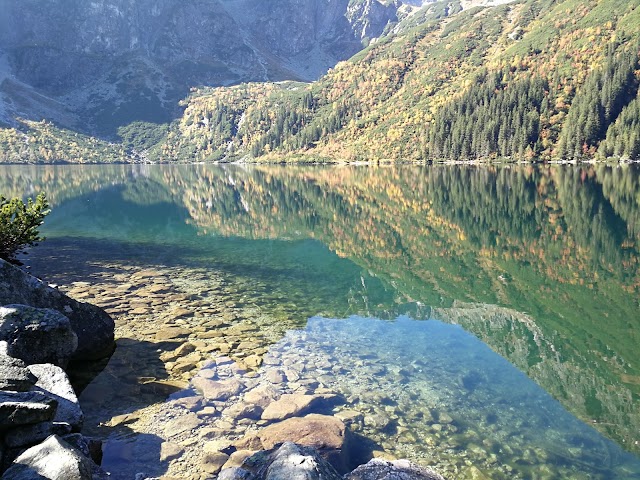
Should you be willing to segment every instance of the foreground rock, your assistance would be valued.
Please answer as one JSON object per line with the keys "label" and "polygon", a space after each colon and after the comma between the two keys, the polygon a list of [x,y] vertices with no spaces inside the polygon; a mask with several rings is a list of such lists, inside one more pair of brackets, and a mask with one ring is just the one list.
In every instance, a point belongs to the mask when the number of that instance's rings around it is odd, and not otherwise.
{"label": "foreground rock", "polygon": [[58,404],[55,416],[53,420],[59,423],[65,423],[69,425],[73,431],[79,431],[82,427],[84,416],[75,393],[67,375],[61,368],[51,364],[29,365],[29,369],[37,378],[37,382],[35,388],[56,400]]}
{"label": "foreground rock", "polygon": [[223,469],[219,475],[217,480],[390,480],[445,480],[442,476],[431,470],[414,464],[406,460],[399,460],[392,462],[379,459],[374,459],[342,477],[319,453],[316,449],[295,444],[291,442],[285,442],[278,448],[268,451],[258,452],[244,461],[240,467],[235,466]]}
{"label": "foreground rock", "polygon": [[270,450],[280,444],[287,442],[292,442],[302,446],[316,449],[320,455],[332,464],[339,471],[348,471],[348,431],[343,422],[332,416],[310,414],[304,417],[294,417],[268,426],[254,435],[248,436],[235,444],[238,449]]}
{"label": "foreground rock", "polygon": [[27,450],[14,461],[10,468],[6,470],[2,477],[3,480],[33,480],[37,479],[66,480],[93,480],[91,461],[55,434],[44,442]]}
{"label": "foreground rock", "polygon": [[40,392],[0,392],[0,431],[5,429],[22,425],[29,425],[52,420],[56,412],[57,402],[52,398]]}
{"label": "foreground rock", "polygon": [[49,363],[66,367],[77,348],[78,344],[77,337],[72,328],[69,319],[56,310],[30,307],[25,305],[11,304],[0,308],[0,341],[6,342],[6,353],[11,357],[23,360],[26,364]]}
{"label": "foreground rock", "polygon": [[367,464],[359,466],[353,471],[344,477],[345,480],[445,480],[442,476],[431,470],[414,464],[406,460],[399,460],[391,462],[381,459],[372,459]]}
{"label": "foreground rock", "polygon": [[24,361],[0,353],[0,390],[19,391],[17,392],[28,391],[36,383],[37,379],[28,369]]}
{"label": "foreground rock", "polygon": [[19,304],[40,308],[50,308],[58,311],[69,319],[71,326],[77,337],[78,346],[73,356],[74,360],[89,360],[103,358],[111,353],[114,347],[114,321],[105,311],[98,307],[86,303],[82,303],[72,299],[57,290],[46,285],[41,281],[0,258],[0,305]]}

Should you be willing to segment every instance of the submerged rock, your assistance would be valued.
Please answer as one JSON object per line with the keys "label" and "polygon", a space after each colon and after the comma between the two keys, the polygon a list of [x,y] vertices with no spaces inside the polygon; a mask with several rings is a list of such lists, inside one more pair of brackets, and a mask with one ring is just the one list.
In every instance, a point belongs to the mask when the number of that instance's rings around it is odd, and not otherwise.
{"label": "submerged rock", "polygon": [[286,394],[281,396],[278,400],[268,405],[264,410],[261,417],[264,420],[283,420],[303,413],[310,408],[314,403],[318,401],[321,397],[314,395],[292,394]]}
{"label": "submerged rock", "polygon": [[26,364],[49,363],[65,367],[76,350],[78,345],[77,337],[72,328],[68,318],[56,310],[44,308],[38,308],[17,304],[11,304],[0,308],[0,341],[6,342],[6,351],[9,356],[23,360]]}
{"label": "submerged rock", "polygon": [[195,377],[192,381],[193,386],[208,400],[226,400],[239,394],[244,388],[244,384],[236,379],[228,379],[219,381],[201,377]]}
{"label": "submerged rock", "polygon": [[310,414],[304,417],[295,417],[270,425],[257,433],[263,449],[269,450],[282,443],[289,441],[304,446],[314,448],[339,471],[347,471],[348,445],[348,431],[343,422],[334,417],[316,414]]}
{"label": "submerged rock", "polygon": [[105,311],[98,307],[74,300],[4,260],[0,259],[0,305],[15,304],[21,304],[39,308],[50,308],[56,310],[66,316],[69,320],[78,340],[78,347],[73,355],[73,359],[83,360],[104,358],[112,352],[114,347],[114,321]]}
{"label": "submerged rock", "polygon": [[92,468],[91,461],[56,435],[52,435],[44,442],[28,449],[15,460],[2,476],[2,480],[33,480],[37,479],[66,480],[92,480]]}

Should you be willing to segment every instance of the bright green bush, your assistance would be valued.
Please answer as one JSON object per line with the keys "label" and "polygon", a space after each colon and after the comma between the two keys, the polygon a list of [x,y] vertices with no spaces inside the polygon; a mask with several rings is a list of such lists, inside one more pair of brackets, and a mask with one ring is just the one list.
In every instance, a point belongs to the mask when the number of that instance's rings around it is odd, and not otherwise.
{"label": "bright green bush", "polygon": [[44,193],[39,193],[34,202],[30,197],[26,204],[19,198],[8,199],[0,195],[0,258],[15,264],[22,264],[15,256],[23,252],[26,247],[34,245],[45,238],[39,236],[38,228],[43,222],[44,217],[50,212],[48,202]]}

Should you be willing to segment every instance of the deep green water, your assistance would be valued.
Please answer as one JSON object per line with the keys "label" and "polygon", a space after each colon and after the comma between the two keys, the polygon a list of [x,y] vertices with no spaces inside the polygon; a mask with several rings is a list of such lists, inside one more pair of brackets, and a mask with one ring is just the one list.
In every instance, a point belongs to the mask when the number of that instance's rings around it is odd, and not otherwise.
{"label": "deep green water", "polygon": [[[380,405],[401,418],[378,430],[362,431],[380,443],[393,437],[398,454],[434,463],[433,450],[461,459],[475,449],[487,465],[509,465],[493,478],[640,478],[640,192],[640,170],[632,166],[472,167],[448,166],[392,168],[252,168],[205,166],[64,166],[56,167],[3,167],[0,188],[4,195],[33,195],[45,189],[54,208],[42,231],[49,239],[30,254],[32,268],[77,282],[90,265],[118,262],[215,272],[240,285],[237,296],[276,321],[286,316],[288,329],[266,354],[284,361],[287,356],[316,358],[337,367],[322,372],[327,387],[354,398],[366,397],[366,392],[383,392],[391,401],[380,399]],[[434,429],[443,410],[454,421]]]}

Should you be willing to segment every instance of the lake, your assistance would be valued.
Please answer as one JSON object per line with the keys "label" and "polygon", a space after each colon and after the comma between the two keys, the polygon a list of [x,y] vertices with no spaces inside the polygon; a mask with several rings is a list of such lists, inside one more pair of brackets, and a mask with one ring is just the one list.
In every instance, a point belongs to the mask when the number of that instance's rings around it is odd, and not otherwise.
{"label": "lake", "polygon": [[[73,376],[87,417],[85,431],[104,438],[104,463],[115,479],[164,475],[206,478],[214,469],[203,459],[202,444],[216,442],[229,453],[232,443],[262,429],[268,422],[242,402],[254,388],[322,397],[305,411],[336,416],[349,425],[357,442],[353,463],[375,456],[405,458],[433,467],[449,479],[593,479],[640,478],[640,168],[634,165],[357,167],[177,166],[2,166],[1,191],[5,196],[31,196],[45,190],[53,208],[41,231],[48,238],[25,258],[32,272],[78,299],[101,305],[116,319],[117,350],[107,363],[79,369]],[[204,399],[192,381],[194,377],[238,380],[244,389],[221,401]]]}

